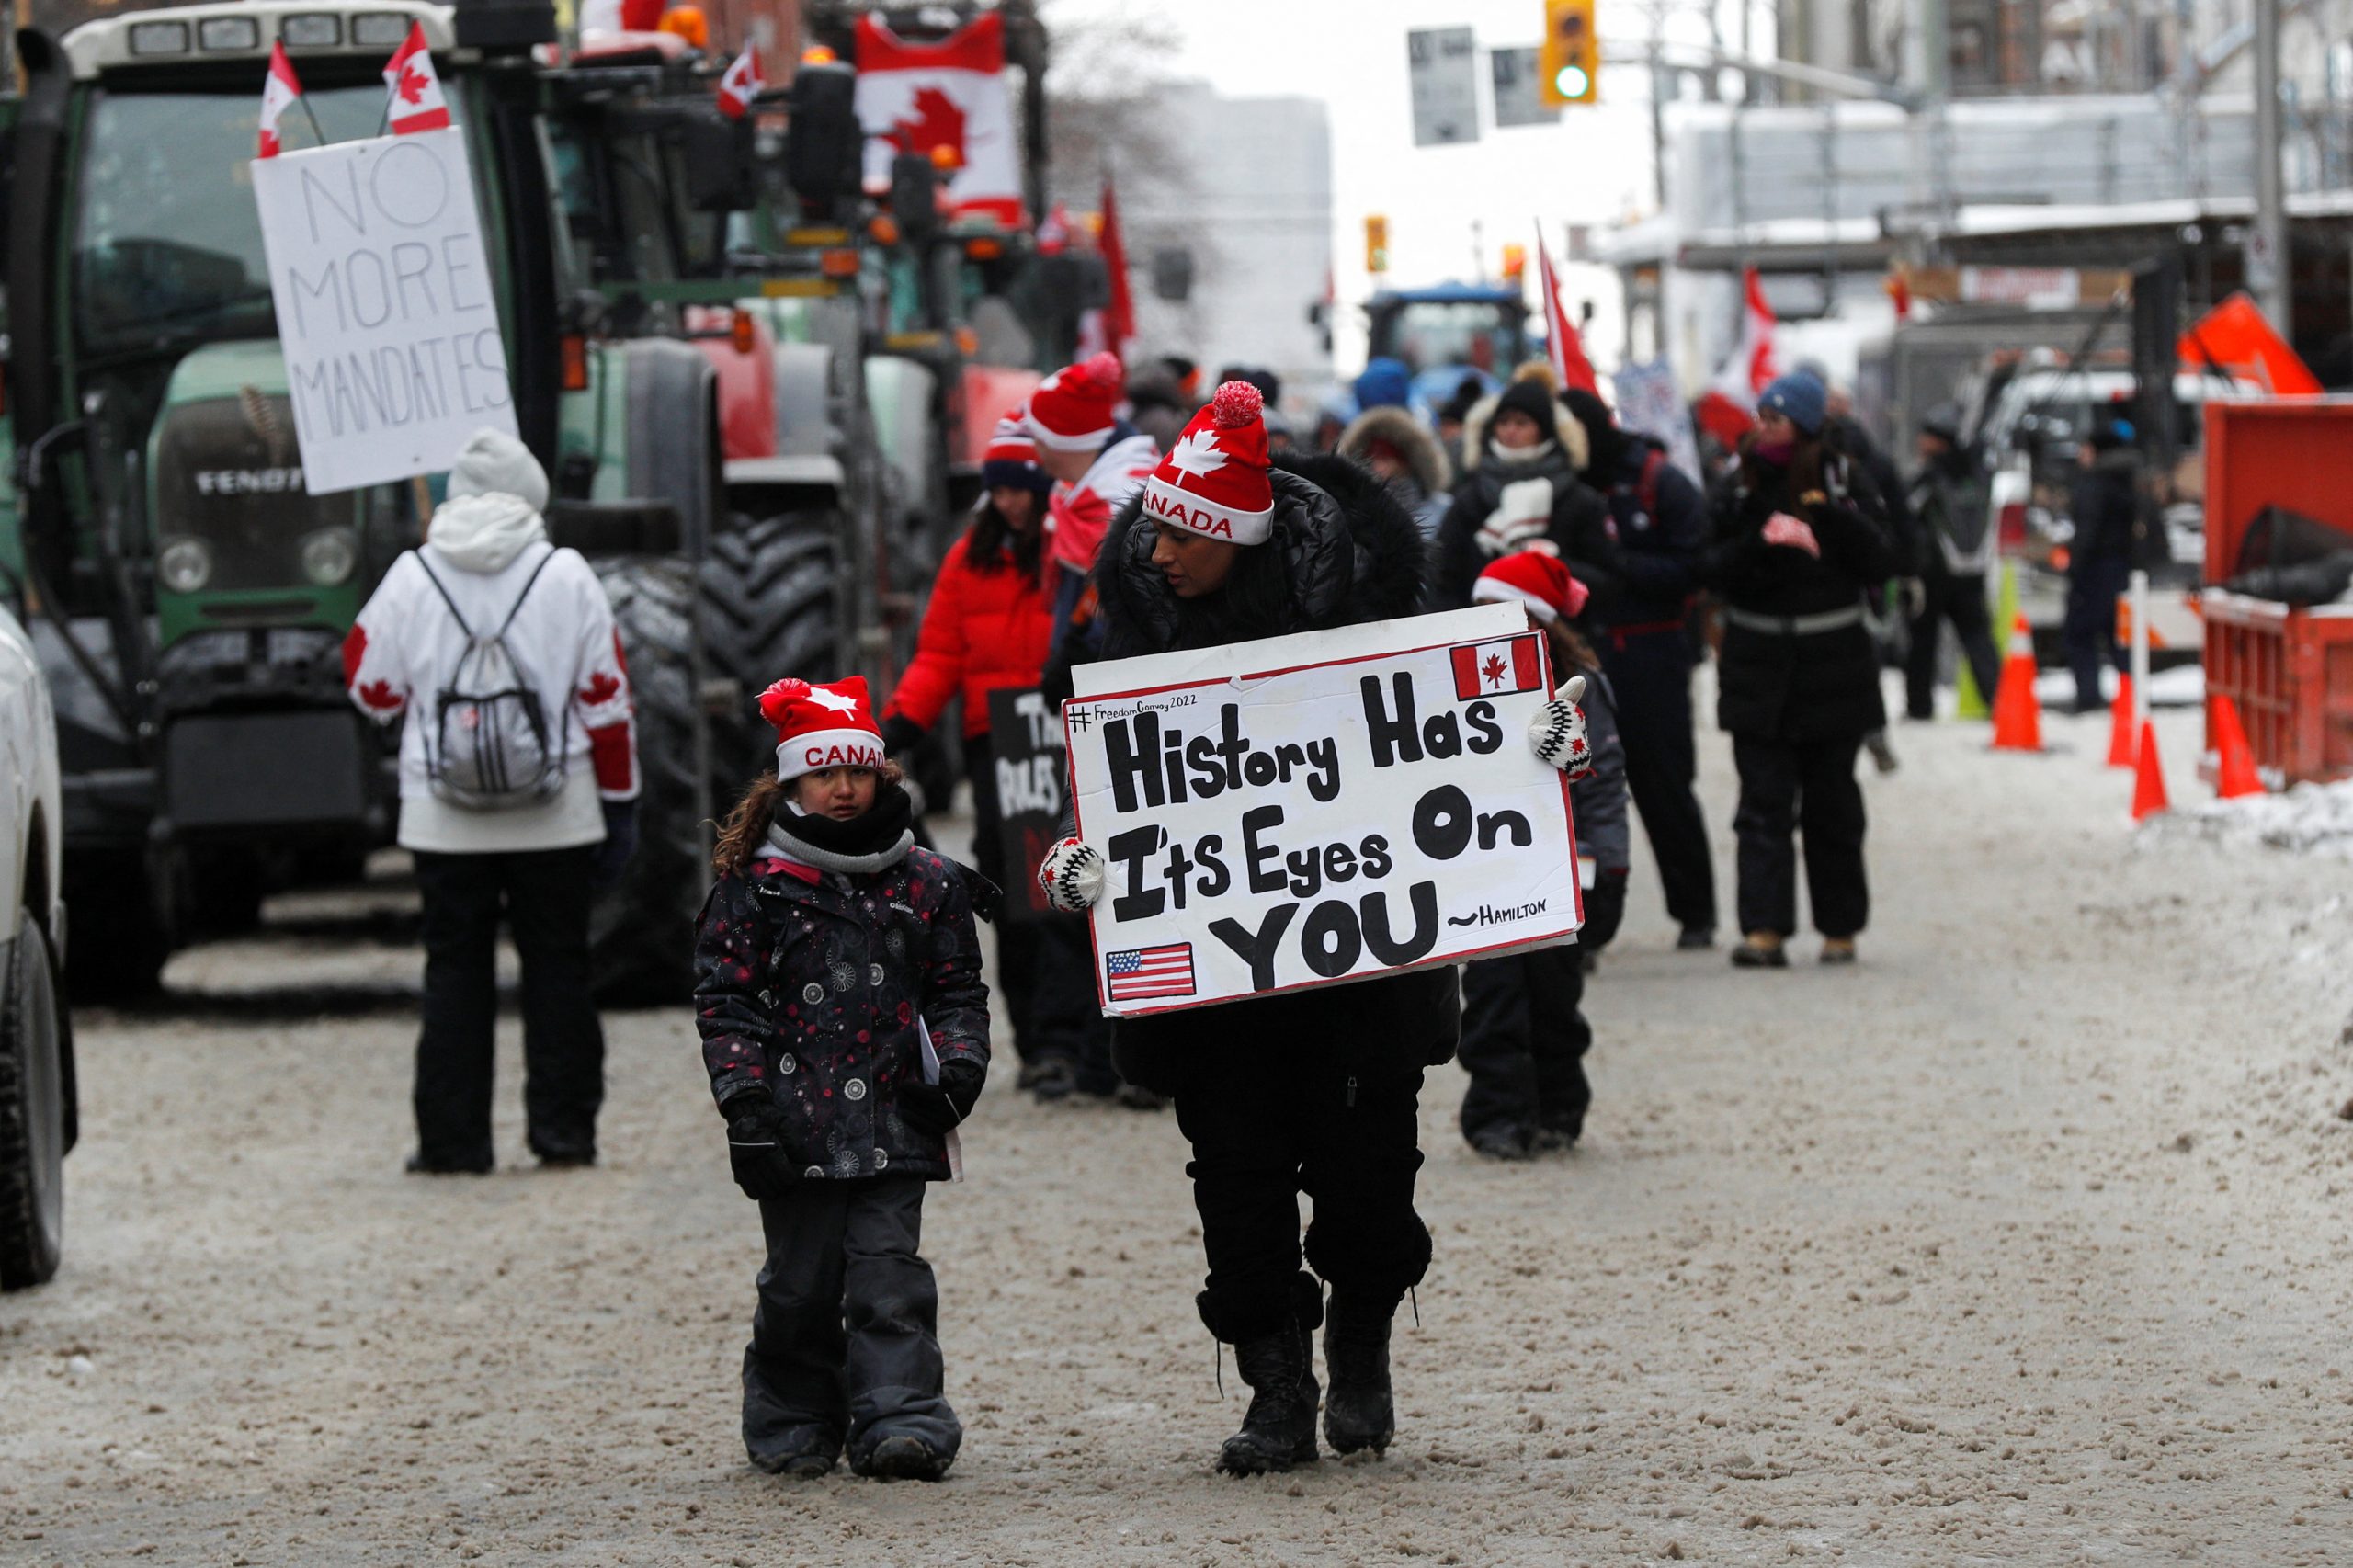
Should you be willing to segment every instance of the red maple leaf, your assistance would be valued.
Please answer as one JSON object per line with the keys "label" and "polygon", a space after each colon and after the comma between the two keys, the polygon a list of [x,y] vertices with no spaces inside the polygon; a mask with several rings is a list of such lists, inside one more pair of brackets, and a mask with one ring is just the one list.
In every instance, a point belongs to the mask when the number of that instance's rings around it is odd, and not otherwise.
{"label": "red maple leaf", "polygon": [[1482,667],[1482,672],[1487,683],[1500,686],[1506,672],[1506,666],[1499,654],[1491,653]]}
{"label": "red maple leaf", "polygon": [[937,146],[948,146],[961,155],[964,143],[964,114],[952,99],[937,87],[925,87],[917,91],[913,105],[915,118],[900,119],[893,123],[892,137],[903,152],[927,154]]}
{"label": "red maple leaf", "polygon": [[397,710],[404,706],[404,699],[388,680],[380,679],[361,686],[357,688],[360,701],[370,710],[388,712]]}
{"label": "red maple leaf", "polygon": [[581,690],[580,698],[587,705],[594,706],[608,701],[620,690],[621,684],[618,676],[608,673],[600,672],[594,675]]}
{"label": "red maple leaf", "polygon": [[420,102],[427,84],[425,76],[411,66],[404,65],[396,84],[395,92],[407,103],[415,105]]}

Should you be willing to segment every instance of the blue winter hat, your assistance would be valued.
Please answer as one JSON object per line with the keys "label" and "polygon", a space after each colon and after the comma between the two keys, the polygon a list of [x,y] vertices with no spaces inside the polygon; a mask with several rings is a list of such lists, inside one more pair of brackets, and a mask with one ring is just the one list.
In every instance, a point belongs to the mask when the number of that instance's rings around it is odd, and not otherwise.
{"label": "blue winter hat", "polygon": [[1768,384],[1758,399],[1758,413],[1770,412],[1779,413],[1808,436],[1819,434],[1826,415],[1826,390],[1823,382],[1812,375],[1800,371],[1782,375]]}
{"label": "blue winter hat", "polygon": [[1361,410],[1387,405],[1406,406],[1410,403],[1412,374],[1408,365],[1392,357],[1379,357],[1370,360],[1365,369],[1355,381],[1353,389]]}

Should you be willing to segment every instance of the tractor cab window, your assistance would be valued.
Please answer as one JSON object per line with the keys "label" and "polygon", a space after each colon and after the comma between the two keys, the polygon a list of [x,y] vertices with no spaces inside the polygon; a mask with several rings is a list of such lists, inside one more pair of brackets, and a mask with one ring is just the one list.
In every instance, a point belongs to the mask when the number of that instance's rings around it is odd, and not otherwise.
{"label": "tractor cab window", "polygon": [[1416,371],[1463,366],[1493,374],[1506,372],[1518,361],[1518,323],[1500,306],[1483,301],[1410,301],[1375,326],[1371,353],[1400,358]]}
{"label": "tractor cab window", "polygon": [[[259,96],[243,87],[232,93],[142,92],[103,88],[93,95],[76,182],[78,196],[72,267],[74,329],[81,353],[96,356],[178,352],[194,342],[275,335],[269,284],[248,165],[256,144]],[[381,84],[313,89],[304,98],[329,143],[371,137],[381,131],[385,96]],[[289,151],[319,143],[310,119],[299,107],[280,121]]]}

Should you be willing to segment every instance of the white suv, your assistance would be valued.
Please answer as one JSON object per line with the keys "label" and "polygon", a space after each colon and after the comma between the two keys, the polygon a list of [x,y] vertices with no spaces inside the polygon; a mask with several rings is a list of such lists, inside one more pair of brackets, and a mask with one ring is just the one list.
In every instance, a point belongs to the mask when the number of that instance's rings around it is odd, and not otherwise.
{"label": "white suv", "polygon": [[0,608],[0,1290],[20,1289],[48,1280],[58,1267],[63,1241],[62,1162],[76,1137],[76,1099],[70,1023],[59,983],[66,932],[62,902],[62,815],[55,721],[51,698],[28,640],[17,619]]}

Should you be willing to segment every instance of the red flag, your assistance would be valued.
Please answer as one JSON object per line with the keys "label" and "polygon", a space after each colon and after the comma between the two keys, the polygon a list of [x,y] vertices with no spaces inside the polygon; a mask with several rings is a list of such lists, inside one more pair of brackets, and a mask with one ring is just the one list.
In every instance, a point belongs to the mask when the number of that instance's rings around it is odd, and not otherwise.
{"label": "red flag", "polygon": [[2318,394],[2324,389],[2294,350],[2272,328],[2249,296],[2243,292],[2232,295],[2193,324],[2178,342],[2177,354],[2184,369],[2202,374],[2211,365],[2280,395]]}
{"label": "red flag", "polygon": [[1733,354],[1716,378],[1712,388],[1743,411],[1753,412],[1758,395],[1779,372],[1774,340],[1777,319],[1763,291],[1760,273],[1753,267],[1745,269],[1743,330]]}
{"label": "red flag", "polygon": [[766,84],[756,48],[747,45],[730,65],[720,80],[717,90],[718,104],[722,113],[731,119],[739,119],[747,112]]}
{"label": "red flag", "polygon": [[1104,312],[1103,330],[1108,349],[1123,360],[1128,346],[1136,335],[1135,312],[1123,237],[1112,183],[1107,176],[1102,187],[1100,229],[1097,241],[1108,275],[1108,302]]}
{"label": "red flag", "polygon": [[1483,696],[1508,695],[1539,688],[1541,684],[1541,670],[1535,636],[1528,635],[1503,641],[1456,646],[1449,651],[1459,700],[1470,700]]}
{"label": "red flag", "polygon": [[409,33],[382,71],[390,97],[388,121],[393,134],[406,134],[449,128],[452,122],[433,62],[421,22],[414,22]]}
{"label": "red flag", "polygon": [[281,146],[277,129],[281,117],[303,94],[300,81],[284,50],[283,41],[274,42],[266,77],[259,119],[256,158],[271,158],[278,155]]}
{"label": "red flag", "polygon": [[1558,386],[1564,391],[1577,387],[1598,395],[1597,376],[1582,347],[1580,336],[1566,314],[1559,282],[1539,224],[1539,258],[1547,335],[1548,357]]}
{"label": "red flag", "polygon": [[946,204],[957,214],[991,216],[1008,229],[1020,225],[1024,216],[1019,142],[1005,74],[1005,19],[992,8],[946,38],[926,43],[900,37],[878,10],[866,10],[858,17],[856,108],[867,137],[866,173],[870,187],[887,187],[891,157],[901,152],[931,155],[943,146],[954,155]]}

